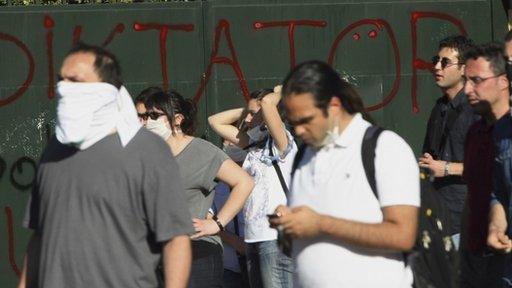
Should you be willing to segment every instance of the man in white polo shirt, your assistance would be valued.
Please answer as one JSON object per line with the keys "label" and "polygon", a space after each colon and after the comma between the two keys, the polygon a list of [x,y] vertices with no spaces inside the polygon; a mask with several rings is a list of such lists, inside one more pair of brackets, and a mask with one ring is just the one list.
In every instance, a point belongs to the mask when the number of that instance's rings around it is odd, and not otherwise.
{"label": "man in white polo shirt", "polygon": [[415,239],[420,198],[419,171],[412,149],[401,137],[390,131],[383,131],[378,138],[375,153],[375,175],[378,198],[374,195],[367,180],[361,157],[361,145],[366,129],[371,125],[357,92],[328,65],[317,60],[303,63],[292,70],[285,80],[282,91],[288,119],[294,127],[296,135],[302,139],[307,146],[293,176],[291,191],[290,208],[281,205],[276,211],[279,217],[271,221],[273,225],[283,230],[287,236],[293,238],[293,254],[296,264],[294,279],[296,287],[410,287],[412,283],[412,274],[403,261],[403,252],[413,247]]}

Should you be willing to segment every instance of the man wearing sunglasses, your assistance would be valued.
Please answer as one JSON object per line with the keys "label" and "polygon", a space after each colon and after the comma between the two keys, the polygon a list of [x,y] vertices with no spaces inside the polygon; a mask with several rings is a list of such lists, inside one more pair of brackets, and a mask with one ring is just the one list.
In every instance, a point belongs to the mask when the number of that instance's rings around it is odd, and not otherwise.
{"label": "man wearing sunglasses", "polygon": [[449,209],[451,221],[451,228],[449,232],[453,239],[456,247],[458,249],[461,216],[467,192],[467,188],[462,179],[464,151],[464,143],[468,129],[477,119],[463,91],[464,83],[464,72],[463,55],[472,45],[472,41],[465,37],[460,35],[448,37],[440,41],[438,53],[432,58],[433,72],[437,86],[441,89],[443,94],[437,101],[431,112],[427,128],[421,156],[419,162],[420,167],[428,169],[435,187],[439,193],[441,201]]}
{"label": "man wearing sunglasses", "polygon": [[65,58],[60,72],[62,80],[57,85],[57,114],[56,135],[51,139],[40,160],[35,183],[27,208],[24,225],[34,231],[27,249],[19,287],[85,288],[94,287],[157,287],[159,283],[156,270],[158,264],[161,260],[164,265],[165,287],[186,287],[191,266],[191,249],[188,235],[194,231],[184,195],[177,164],[168,147],[159,137],[141,127],[132,99],[122,84],[119,65],[114,55],[100,47],[78,44]]}

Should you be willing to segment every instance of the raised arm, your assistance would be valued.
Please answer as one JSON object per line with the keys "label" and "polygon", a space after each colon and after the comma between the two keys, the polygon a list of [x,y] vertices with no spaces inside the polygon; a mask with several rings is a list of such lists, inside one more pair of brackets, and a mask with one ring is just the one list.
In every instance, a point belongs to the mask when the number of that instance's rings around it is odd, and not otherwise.
{"label": "raised arm", "polygon": [[190,240],[187,235],[177,235],[166,243],[163,248],[163,260],[164,266],[165,288],[183,288],[187,287],[191,268],[192,256]]}
{"label": "raised arm", "polygon": [[260,102],[261,106],[262,114],[264,121],[274,141],[275,145],[278,149],[280,153],[284,152],[288,146],[288,139],[285,130],[284,125],[281,118],[277,107],[281,98],[281,86],[276,86],[273,93],[268,94],[262,98]]}
{"label": "raised arm", "polygon": [[[250,176],[239,166],[234,161],[227,159],[222,164],[217,174],[217,179],[226,183],[231,188],[231,192],[222,209],[218,212],[217,217],[223,226],[226,226],[242,208],[246,201],[254,186],[254,182]],[[216,222],[213,220],[208,219],[204,220],[196,218],[192,221],[197,233],[192,236],[193,240],[207,235],[212,235],[218,233],[220,230]]]}
{"label": "raised arm", "polygon": [[237,109],[232,109],[221,112],[208,117],[208,122],[210,126],[215,132],[218,135],[222,138],[231,142],[240,147],[246,147],[249,143],[249,139],[246,133],[240,133],[239,129],[232,124],[239,120],[242,115],[244,108],[235,108]]}

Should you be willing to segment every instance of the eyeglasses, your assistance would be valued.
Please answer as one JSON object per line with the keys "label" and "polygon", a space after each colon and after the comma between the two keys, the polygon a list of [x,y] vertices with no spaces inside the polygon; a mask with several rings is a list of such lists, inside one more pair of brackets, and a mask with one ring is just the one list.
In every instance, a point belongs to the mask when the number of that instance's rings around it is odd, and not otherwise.
{"label": "eyeglasses", "polygon": [[137,113],[138,117],[143,120],[145,121],[149,118],[148,117],[152,119],[152,120],[156,120],[161,116],[167,115],[165,113],[157,112],[152,111],[152,112],[141,113]]}
{"label": "eyeglasses", "polygon": [[475,76],[469,77],[463,76],[463,77],[466,82],[467,83],[471,84],[474,86],[476,86],[490,79],[497,78],[505,74],[506,73],[501,73],[501,74],[493,76],[487,77],[483,77]]}
{"label": "eyeglasses", "polygon": [[434,66],[438,64],[437,63],[441,62],[441,68],[444,69],[450,66],[459,64],[458,62],[454,63],[452,63],[450,59],[445,57],[434,56],[431,61]]}

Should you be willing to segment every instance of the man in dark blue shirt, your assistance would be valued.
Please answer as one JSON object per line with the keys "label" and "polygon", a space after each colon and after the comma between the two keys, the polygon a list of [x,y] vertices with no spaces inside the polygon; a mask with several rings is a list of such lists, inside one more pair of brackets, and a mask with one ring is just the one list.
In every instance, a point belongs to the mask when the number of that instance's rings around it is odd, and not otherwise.
{"label": "man in dark blue shirt", "polygon": [[[481,69],[474,69],[475,71],[467,69],[467,78],[472,77],[473,87],[465,90],[471,90],[475,97],[489,102],[494,115],[497,120],[494,127],[493,133],[494,147],[495,153],[493,169],[493,199],[491,203],[491,209],[489,217],[489,227],[487,240],[487,244],[492,248],[501,252],[510,253],[512,249],[512,228],[510,224],[512,220],[510,207],[512,207],[511,199],[512,185],[512,118],[510,112],[509,80],[506,76],[506,63],[504,57],[476,57],[468,58],[468,65],[474,66]],[[503,273],[503,287],[512,287],[512,260],[508,253]]]}
{"label": "man in dark blue shirt", "polygon": [[463,55],[469,48],[473,46],[472,41],[463,36],[451,36],[440,41],[438,55],[433,57],[432,62],[434,66],[433,71],[436,83],[442,90],[443,96],[438,99],[432,110],[429,120],[423,147],[423,153],[419,160],[420,167],[428,168],[435,179],[433,184],[439,193],[442,202],[449,209],[451,218],[451,230],[449,234],[453,235],[454,243],[458,249],[461,215],[467,191],[467,188],[462,179],[465,140],[468,129],[478,118],[473,112],[463,91],[464,83],[464,72]]}
{"label": "man in dark blue shirt", "polygon": [[468,186],[468,193],[461,232],[460,255],[460,287],[502,287],[502,276],[505,259],[501,253],[494,253],[487,247],[488,229],[488,217],[490,210],[489,205],[494,178],[504,180],[500,177],[493,177],[495,162],[496,148],[494,143],[503,143],[501,139],[504,131],[510,141],[511,129],[503,129],[507,124],[510,128],[509,106],[507,93],[502,93],[504,76],[505,64],[501,44],[486,44],[476,46],[468,51],[465,56],[466,61],[466,78],[465,91],[469,102],[476,114],[482,115],[482,119],[474,124],[469,130],[466,140],[466,152],[464,164],[464,178]]}

